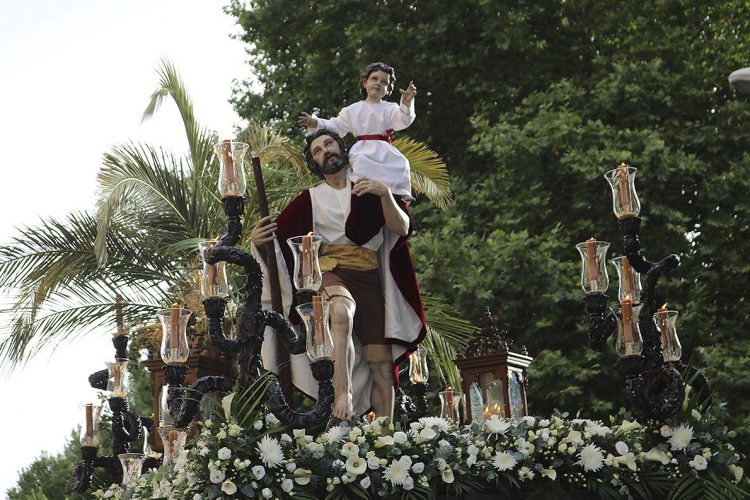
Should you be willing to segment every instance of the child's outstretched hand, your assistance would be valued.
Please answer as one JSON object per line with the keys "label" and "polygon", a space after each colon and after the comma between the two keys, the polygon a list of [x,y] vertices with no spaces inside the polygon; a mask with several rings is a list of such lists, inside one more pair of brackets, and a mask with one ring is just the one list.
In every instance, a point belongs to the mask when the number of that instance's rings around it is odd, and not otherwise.
{"label": "child's outstretched hand", "polygon": [[302,112],[301,116],[298,117],[298,123],[301,127],[312,128],[317,128],[318,123],[316,119],[312,116],[304,112]]}
{"label": "child's outstretched hand", "polygon": [[417,90],[412,81],[410,81],[409,85],[406,90],[400,89],[399,90],[402,94],[401,100],[405,105],[410,106],[413,100],[417,93]]}

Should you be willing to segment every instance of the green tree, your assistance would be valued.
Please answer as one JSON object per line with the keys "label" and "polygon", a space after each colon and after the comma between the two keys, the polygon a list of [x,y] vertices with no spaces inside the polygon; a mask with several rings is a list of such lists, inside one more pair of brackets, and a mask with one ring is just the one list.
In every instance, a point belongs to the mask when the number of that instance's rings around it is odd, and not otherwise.
{"label": "green tree", "polygon": [[639,169],[637,184],[643,207],[642,243],[645,254],[653,260],[677,252],[683,264],[660,284],[659,296],[680,312],[679,331],[688,360],[698,346],[706,346],[699,364],[716,377],[717,398],[732,400],[731,412],[745,439],[750,435],[745,418],[750,405],[733,397],[745,384],[744,361],[725,359],[731,353],[748,353],[746,331],[750,314],[746,284],[750,277],[746,194],[750,180],[750,101],[735,96],[726,79],[730,72],[747,64],[749,8],[745,2],[679,0],[607,2],[547,0],[539,2],[434,1],[378,2],[235,2],[228,9],[242,27],[257,81],[235,88],[235,104],[239,114],[277,120],[291,128],[296,113],[318,106],[325,117],[356,99],[357,69],[376,59],[395,65],[400,82],[414,80],[419,89],[416,123],[405,132],[447,155],[450,169],[462,177],[454,184],[455,204],[443,213],[417,203],[414,214],[422,229],[414,238],[413,250],[422,286],[447,297],[466,318],[477,318],[488,303],[537,359],[531,370],[530,402],[533,412],[546,413],[555,406],[600,417],[621,403],[621,376],[611,352],[601,355],[588,351],[575,243],[593,236],[613,242],[611,257],[623,248],[603,173],[623,160]]}

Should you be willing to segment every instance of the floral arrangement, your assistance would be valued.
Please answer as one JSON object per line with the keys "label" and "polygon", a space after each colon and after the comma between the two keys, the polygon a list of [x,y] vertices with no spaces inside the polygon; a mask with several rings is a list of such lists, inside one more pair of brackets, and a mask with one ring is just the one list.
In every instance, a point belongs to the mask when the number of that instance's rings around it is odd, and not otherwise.
{"label": "floral arrangement", "polygon": [[542,491],[569,492],[592,492],[603,498],[745,498],[748,493],[739,454],[728,441],[732,434],[721,424],[722,406],[712,407],[702,414],[693,409],[678,423],[659,427],[635,421],[624,412],[606,422],[556,415],[549,418],[525,417],[515,421],[496,417],[461,427],[439,417],[427,417],[403,427],[380,419],[353,427],[338,426],[314,437],[305,429],[287,429],[271,414],[263,415],[257,405],[251,417],[234,415],[233,393],[223,400],[224,413],[220,419],[200,422],[201,432],[193,439],[192,446],[166,467],[154,470],[129,484],[111,486],[108,490],[95,492],[96,497],[124,499],[151,498],[173,498],[198,500],[240,498],[432,498],[447,493],[464,495],[489,489],[514,496]]}

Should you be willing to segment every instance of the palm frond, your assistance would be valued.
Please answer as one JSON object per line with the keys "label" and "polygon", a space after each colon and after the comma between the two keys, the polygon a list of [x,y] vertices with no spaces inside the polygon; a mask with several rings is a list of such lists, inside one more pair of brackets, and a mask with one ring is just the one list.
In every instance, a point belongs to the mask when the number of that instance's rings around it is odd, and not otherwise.
{"label": "palm frond", "polygon": [[239,141],[248,143],[253,156],[258,156],[263,166],[277,166],[291,167],[299,174],[307,174],[304,164],[304,159],[300,151],[300,147],[267,124],[252,122],[236,137]]}
{"label": "palm frond", "polygon": [[438,154],[427,147],[424,143],[408,138],[399,138],[392,144],[409,160],[411,171],[411,182],[415,193],[424,193],[440,210],[448,207],[452,201],[452,193],[450,185],[450,178],[445,164]]}

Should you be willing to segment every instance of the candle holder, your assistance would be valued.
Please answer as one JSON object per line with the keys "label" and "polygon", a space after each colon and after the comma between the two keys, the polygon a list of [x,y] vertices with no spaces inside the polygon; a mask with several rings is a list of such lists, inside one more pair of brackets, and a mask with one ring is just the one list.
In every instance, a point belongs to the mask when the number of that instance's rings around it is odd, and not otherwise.
{"label": "candle holder", "polygon": [[609,284],[609,280],[605,264],[606,260],[606,256],[610,243],[602,241],[596,241],[593,237],[585,242],[580,243],[576,245],[582,259],[581,285],[586,294],[602,294],[607,291]]}
{"label": "candle holder", "polygon": [[212,264],[207,263],[204,256],[206,251],[209,250],[218,243],[218,239],[198,244],[201,257],[203,261],[203,267],[201,277],[201,295],[203,299],[207,299],[211,297],[218,297],[223,298],[227,296],[229,290],[226,272],[226,263],[222,261]]}
{"label": "candle holder", "polygon": [[615,345],[616,350],[620,356],[640,356],[643,350],[643,340],[638,323],[638,317],[642,306],[633,304],[626,300],[616,309],[617,329],[617,335]]}
{"label": "candle holder", "polygon": [[[219,186],[225,213],[228,218],[227,231],[216,243],[206,247],[202,252],[205,265],[228,263],[243,267],[246,277],[243,289],[244,303],[238,311],[237,318],[236,338],[228,338],[224,330],[224,317],[227,299],[217,294],[204,298],[203,303],[208,321],[208,331],[211,342],[219,351],[237,354],[238,368],[238,379],[216,376],[201,377],[192,384],[192,391],[203,394],[214,391],[228,391],[237,385],[246,389],[266,373],[261,360],[261,349],[266,327],[273,328],[290,354],[301,354],[307,351],[308,339],[304,331],[298,334],[281,314],[261,309],[261,297],[263,285],[263,273],[253,255],[234,246],[240,241],[243,229],[241,217],[244,209],[244,188],[234,190],[224,189],[231,183],[227,176],[230,163],[234,166],[235,181],[241,176],[237,168],[248,148],[226,141],[216,147],[216,152],[222,165]],[[333,375],[333,362],[325,357],[328,339],[321,343],[316,343],[313,337],[310,367],[314,378],[318,381],[318,398],[314,407],[306,412],[296,412],[290,408],[283,393],[279,376],[273,373],[265,395],[267,406],[284,424],[307,428],[324,422],[330,417],[334,393],[331,379]],[[185,427],[199,410],[199,397],[180,398],[180,405],[172,404],[175,427]],[[259,193],[264,192],[259,158],[253,158],[254,172]],[[272,280],[276,265],[269,254],[269,272]],[[261,206],[261,212],[267,213],[267,206]]]}
{"label": "candle holder", "polygon": [[246,181],[244,165],[245,161],[245,157],[249,149],[248,144],[244,143],[225,140],[220,143],[215,145],[215,151],[219,159],[220,167],[220,171],[218,185],[219,192],[222,198],[231,197],[243,197],[246,191]]}
{"label": "candle holder", "polygon": [[[151,427],[154,421],[144,416],[139,417],[129,411],[126,386],[127,356],[128,335],[115,335],[112,340],[117,361],[108,363],[108,369],[95,372],[89,376],[89,382],[92,388],[102,390],[109,390],[111,395],[108,402],[111,411],[112,445],[113,454],[109,456],[98,456],[101,405],[85,404],[81,438],[81,460],[74,469],[71,481],[72,490],[81,494],[89,488],[96,467],[104,469],[113,483],[123,481],[123,466],[118,455],[129,453],[131,444],[139,439],[142,427]],[[156,466],[154,459],[145,459],[141,466],[142,470]],[[122,319],[118,316],[118,327]]]}
{"label": "candle holder", "polygon": [[127,370],[128,360],[123,361],[107,362],[108,374],[107,391],[111,392],[109,397],[126,398],[128,393],[127,386]]}
{"label": "candle holder", "polygon": [[183,308],[178,304],[174,304],[171,308],[162,310],[158,312],[157,316],[162,325],[161,357],[165,364],[181,364],[186,362],[190,354],[190,348],[187,337],[187,325],[191,314],[190,310]]}
{"label": "candle holder", "polygon": [[463,400],[463,395],[460,393],[455,391],[450,388],[448,388],[444,391],[439,392],[439,396],[441,404],[441,417],[447,420],[451,420],[458,425],[461,422],[460,417],[460,406]]}
{"label": "candle holder", "polygon": [[121,464],[123,472],[122,484],[126,484],[135,480],[141,476],[143,466],[145,459],[144,455],[139,453],[123,453],[118,455],[118,458]]}
{"label": "candle holder", "polygon": [[[618,225],[623,236],[624,258],[614,259],[620,281],[618,297],[624,306],[616,314],[607,308],[607,296],[602,293],[591,293],[584,284],[586,311],[589,317],[589,341],[592,348],[602,350],[609,336],[616,334],[615,345],[621,356],[620,365],[625,373],[625,387],[631,403],[647,417],[662,421],[677,414],[685,397],[684,381],[681,372],[686,368],[678,361],[665,361],[676,357],[675,347],[679,342],[674,331],[675,343],[664,353],[663,344],[673,342],[672,334],[661,336],[654,318],[657,311],[656,286],[660,277],[679,266],[679,256],[671,254],[656,262],[648,261],[641,252],[640,238],[641,206],[635,190],[634,180],[636,169],[621,164],[603,175],[612,189],[613,210],[618,219]],[[708,382],[701,372],[695,372],[692,384],[697,393],[704,395],[709,393]],[[626,269],[626,262],[631,269]]]}
{"label": "candle holder", "polygon": [[660,335],[663,360],[667,363],[676,363],[680,361],[682,354],[682,347],[677,335],[676,326],[676,322],[679,312],[674,310],[665,310],[659,309],[653,316],[653,320],[656,325]]}
{"label": "candle holder", "polygon": [[427,400],[426,395],[428,387],[429,375],[429,369],[427,357],[427,351],[419,344],[416,350],[412,352],[409,358],[409,377],[412,384],[414,397],[415,413],[413,419],[416,420],[427,415]]}
{"label": "candle holder", "polygon": [[634,303],[639,303],[642,289],[641,283],[640,274],[632,268],[626,256],[614,258],[609,260],[617,271],[618,279],[618,301],[629,300]]}
{"label": "candle holder", "polygon": [[[333,343],[330,332],[329,325],[329,318],[331,302],[319,300],[313,300],[313,302],[299,305],[295,307],[299,315],[302,320],[306,338],[306,349],[307,355],[311,362],[320,359],[331,359],[333,355]],[[313,299],[320,299],[320,297],[313,297]]]}
{"label": "candle holder", "polygon": [[315,291],[319,290],[322,285],[322,275],[319,263],[319,253],[322,241],[318,235],[308,234],[310,235],[298,236],[287,239],[288,246],[292,249],[292,253],[294,260],[294,270],[293,281],[296,289],[300,291],[305,290]]}
{"label": "candle holder", "polygon": [[163,464],[167,466],[178,457],[180,452],[184,449],[187,437],[187,431],[173,426],[166,426],[162,427],[159,427],[158,432],[162,440],[164,452],[163,453]]}
{"label": "candle holder", "polygon": [[635,178],[637,169],[622,163],[617,167],[605,173],[604,177],[609,184],[612,190],[613,212],[618,219],[624,219],[638,216],[641,208],[640,202],[635,189]]}

